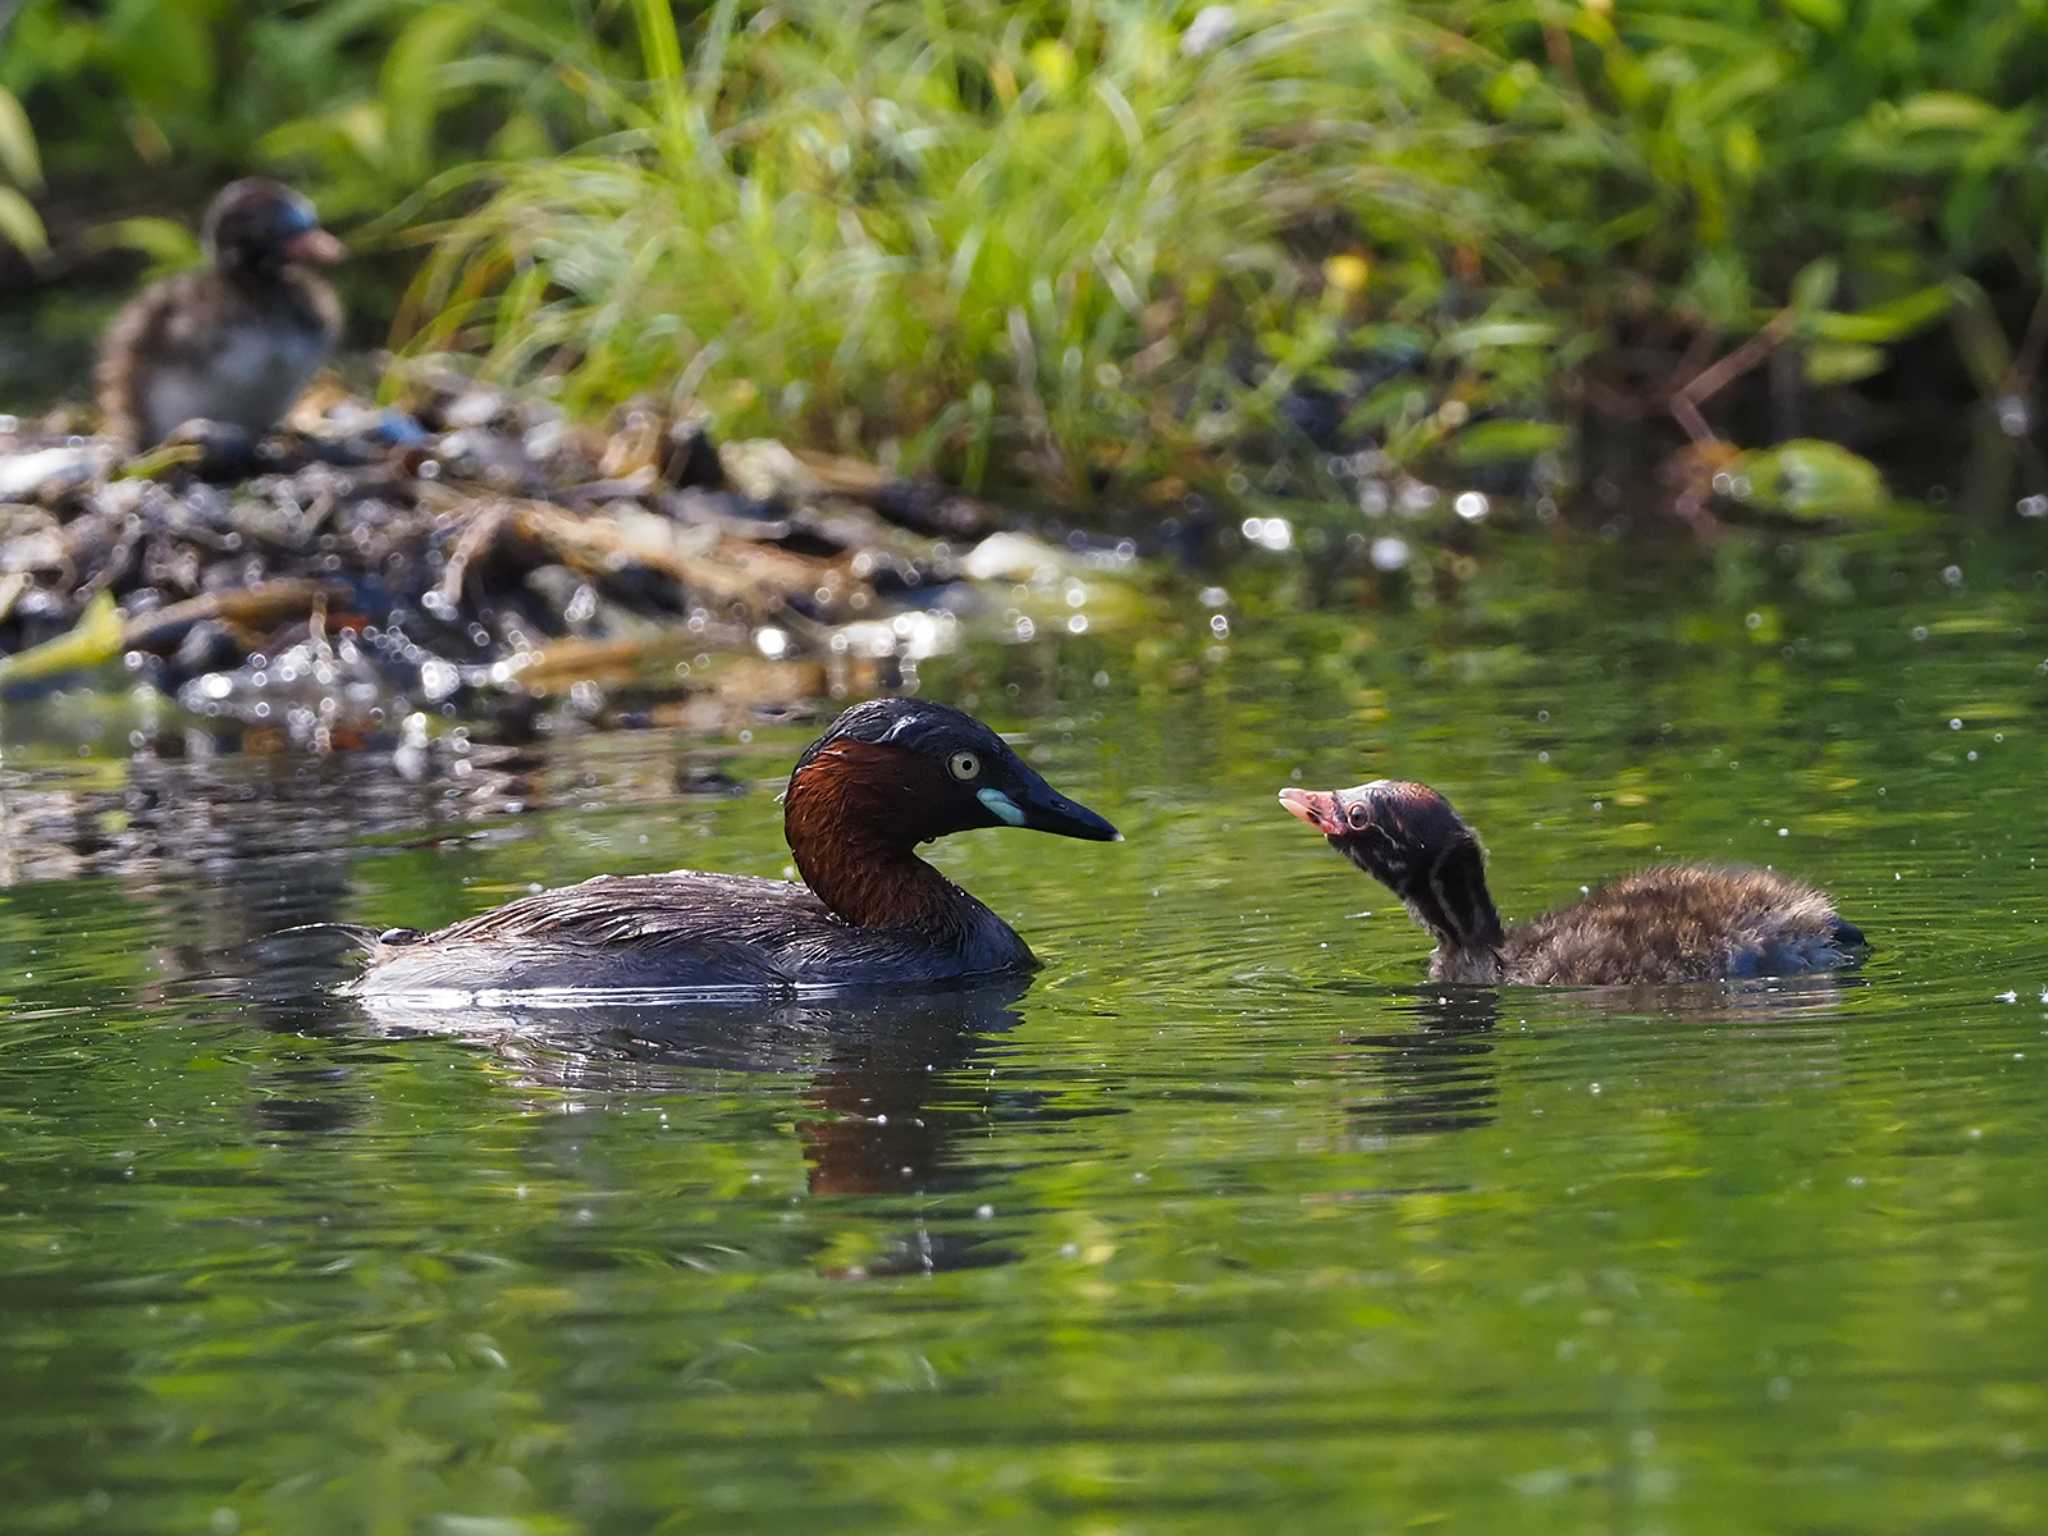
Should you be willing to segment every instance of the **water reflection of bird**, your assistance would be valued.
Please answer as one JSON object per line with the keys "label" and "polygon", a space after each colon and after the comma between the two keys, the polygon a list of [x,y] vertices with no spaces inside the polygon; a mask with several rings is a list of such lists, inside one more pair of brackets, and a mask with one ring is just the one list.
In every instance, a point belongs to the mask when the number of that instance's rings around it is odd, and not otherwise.
{"label": "water reflection of bird", "polygon": [[202,230],[209,267],[156,282],[119,312],[103,341],[97,382],[107,432],[134,447],[148,447],[192,418],[225,423],[257,436],[268,429],[287,411],[340,334],[341,307],[332,287],[305,267],[334,264],[346,254],[339,240],[321,227],[309,201],[280,183],[254,178],[235,182],[216,195]]}
{"label": "water reflection of bird", "polygon": [[1358,1134],[1380,1136],[1439,1133],[1482,1127],[1496,1119],[1499,1095],[1494,1056],[1497,995],[1485,989],[1459,990],[1449,994],[1397,999],[1387,1005],[1390,1012],[1411,1017],[1415,1027],[1346,1035],[1339,1067],[1340,1080],[1365,1092],[1346,1103]]}
{"label": "water reflection of bird", "polygon": [[[479,1043],[512,1067],[515,1083],[526,1089],[611,1101],[628,1094],[734,1093],[733,1073],[753,1074],[763,1093],[778,1094],[777,1080],[802,1084],[792,1122],[815,1196],[922,1196],[967,1193],[988,1174],[956,1151],[962,1137],[1010,1118],[1038,1123],[1068,1115],[1038,1090],[999,1087],[992,1074],[967,1071],[996,1038],[1020,1022],[1014,1005],[1028,983],[1014,976],[974,984],[889,995],[721,999],[619,993],[567,1007],[511,996],[483,1005],[439,1006],[413,996],[372,996],[359,1000],[363,1020],[385,1037],[432,1036]],[[948,1232],[915,1220],[859,1268],[867,1274],[980,1266],[1010,1259],[995,1229]],[[327,1028],[348,1031],[352,1023],[329,1012]]]}
{"label": "water reflection of bird", "polygon": [[785,795],[784,832],[804,883],[693,872],[605,877],[527,897],[432,933],[354,931],[372,958],[358,989],[382,994],[431,988],[734,987],[773,991],[794,986],[919,984],[1027,968],[1035,962],[1027,945],[1000,917],[915,856],[918,843],[976,827],[1012,826],[1094,841],[1119,838],[1109,822],[1056,792],[989,728],[957,710],[920,700],[882,699],[850,707],[799,758]]}
{"label": "water reflection of bird", "polygon": [[1792,974],[1838,967],[1855,959],[1864,941],[1861,931],[1838,916],[1828,896],[1813,887],[1760,867],[1684,864],[1647,869],[1597,888],[1579,902],[1505,927],[1486,888],[1482,845],[1441,794],[1422,784],[1383,780],[1339,791],[1282,790],[1279,797],[1288,810],[1320,832],[1347,858],[1393,890],[1437,943],[1429,965],[1432,979],[1445,982],[1590,985],[1658,984]]}

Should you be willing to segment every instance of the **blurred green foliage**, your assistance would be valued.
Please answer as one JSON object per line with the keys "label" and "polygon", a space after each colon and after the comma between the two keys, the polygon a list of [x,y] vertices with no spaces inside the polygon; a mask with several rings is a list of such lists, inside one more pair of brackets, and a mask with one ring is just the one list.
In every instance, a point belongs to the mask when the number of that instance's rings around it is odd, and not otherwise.
{"label": "blurred green foliage", "polygon": [[2040,292],[2048,250],[2048,2],[2035,0],[1731,0],[1634,3],[1469,0],[1431,9],[1475,46],[1438,76],[1453,101],[1491,115],[1512,138],[1493,159],[1503,231],[1610,350],[1629,332],[1728,340],[1745,336],[1782,308],[1800,310],[1807,377],[1817,383],[1851,383],[1885,367],[1881,348],[1954,314],[1965,361],[1986,393],[2017,387],[2011,353],[1983,326],[1987,289],[2026,308]]}
{"label": "blurred green foliage", "polygon": [[[0,245],[9,245],[32,256],[40,256],[45,248],[45,232],[30,197],[42,184],[40,152],[32,126],[16,95],[0,87]],[[7,32],[7,16],[0,12],[0,41]]]}
{"label": "blurred green foliage", "polygon": [[608,37],[630,38],[614,0],[425,4],[417,0],[113,0],[92,10],[54,0],[26,0],[0,55],[0,85],[28,106],[53,181],[131,189],[163,181],[198,189],[266,167],[299,177],[331,218],[381,214],[420,194],[436,173],[486,157],[542,155],[591,131],[546,61],[556,39],[574,36],[580,48],[602,50]]}
{"label": "blurred green foliage", "polygon": [[215,179],[258,162],[299,178],[332,216],[429,249],[398,326],[413,350],[474,356],[494,376],[546,378],[576,408],[597,411],[644,391],[704,398],[731,432],[766,431],[949,475],[1075,497],[1211,479],[1302,445],[1301,400],[1314,395],[1403,464],[1486,467],[1560,452],[1560,390],[1660,411],[1664,395],[1768,326],[1808,389],[1870,389],[1909,336],[1949,326],[1964,376],[1986,397],[2026,390],[2048,345],[2041,295],[2048,211],[2048,0],[1246,0],[1229,8],[1172,0],[827,0],[679,5],[653,0],[252,3],[248,0],[116,0],[99,13],[30,0],[0,61],[0,84],[29,106],[52,178],[122,179],[174,163]]}

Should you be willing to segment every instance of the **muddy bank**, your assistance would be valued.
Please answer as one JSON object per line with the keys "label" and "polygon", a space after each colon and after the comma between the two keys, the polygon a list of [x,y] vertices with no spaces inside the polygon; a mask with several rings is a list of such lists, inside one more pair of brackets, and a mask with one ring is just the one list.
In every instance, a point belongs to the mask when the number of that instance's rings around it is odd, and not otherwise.
{"label": "muddy bank", "polygon": [[545,707],[670,718],[705,690],[810,694],[895,687],[920,658],[951,646],[961,627],[1085,626],[1130,605],[1137,551],[1126,543],[1028,531],[986,504],[848,460],[794,453],[775,441],[716,442],[700,422],[651,408],[627,410],[601,427],[578,426],[549,404],[437,376],[412,380],[396,405],[382,408],[328,386],[301,400],[285,431],[257,445],[198,424],[163,447],[132,458],[60,414],[31,423],[0,419],[0,695],[17,699],[85,675],[157,688],[193,715],[314,745],[343,745],[418,712],[516,717]]}

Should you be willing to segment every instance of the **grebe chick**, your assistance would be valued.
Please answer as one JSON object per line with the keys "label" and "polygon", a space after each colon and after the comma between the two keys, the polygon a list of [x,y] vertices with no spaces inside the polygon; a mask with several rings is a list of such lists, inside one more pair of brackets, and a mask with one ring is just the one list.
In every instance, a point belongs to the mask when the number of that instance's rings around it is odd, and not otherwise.
{"label": "grebe chick", "polygon": [[204,219],[203,240],[210,266],[155,282],[118,314],[102,341],[97,390],[108,433],[132,448],[148,448],[190,419],[223,422],[258,437],[281,419],[332,347],[341,330],[341,306],[332,288],[304,265],[333,265],[346,255],[342,242],[321,227],[310,201],[278,182],[253,177],[232,183],[216,195]]}
{"label": "grebe chick", "polygon": [[1092,841],[1122,840],[1108,821],[1058,793],[986,725],[944,704],[893,698],[853,705],[800,756],[784,797],[784,833],[803,883],[689,871],[599,878],[523,898],[434,932],[351,930],[372,956],[355,990],[383,994],[433,989],[650,988],[914,985],[1027,968],[1037,963],[1027,945],[1000,917],[915,855],[916,844],[977,827],[1018,827]]}
{"label": "grebe chick", "polygon": [[1487,890],[1481,842],[1440,793],[1421,783],[1380,780],[1342,791],[1280,790],[1280,802],[1356,865],[1389,887],[1436,942],[1428,975],[1437,982],[1582,985],[1656,984],[1792,974],[1844,966],[1864,942],[1862,932],[1838,916],[1828,896],[1813,887],[1759,867],[1686,864],[1651,867],[1599,887],[1577,902],[1505,928]]}

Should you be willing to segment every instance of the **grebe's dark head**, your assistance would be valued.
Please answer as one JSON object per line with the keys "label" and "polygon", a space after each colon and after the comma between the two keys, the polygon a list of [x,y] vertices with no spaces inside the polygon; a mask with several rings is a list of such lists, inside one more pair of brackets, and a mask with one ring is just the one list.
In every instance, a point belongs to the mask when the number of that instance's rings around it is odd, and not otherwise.
{"label": "grebe's dark head", "polygon": [[1360,868],[1389,887],[1440,940],[1463,946],[1497,945],[1501,939],[1500,921],[1485,887],[1483,853],[1478,838],[1438,791],[1417,782],[1379,780],[1349,789],[1320,791],[1286,788],[1277,797],[1290,812],[1326,836],[1330,844]]}
{"label": "grebe's dark head", "polygon": [[832,804],[842,823],[857,819],[865,825],[840,828],[910,844],[974,828],[1012,826],[1088,840],[1121,841],[1121,835],[1103,818],[1057,792],[990,728],[957,709],[928,701],[888,698],[861,703],[846,710],[797,761],[786,799],[786,826],[795,847],[801,818],[812,808]]}
{"label": "grebe's dark head", "polygon": [[210,260],[222,272],[272,275],[290,262],[333,265],[343,259],[347,250],[337,238],[321,227],[313,205],[304,196],[274,180],[250,178],[232,183],[215,196],[204,220],[203,238]]}
{"label": "grebe's dark head", "polygon": [[1325,835],[1332,845],[1358,866],[1399,893],[1462,842],[1477,847],[1477,839],[1440,793],[1421,783],[1381,780],[1348,789],[1318,792],[1287,787],[1279,792],[1279,800],[1290,812]]}

